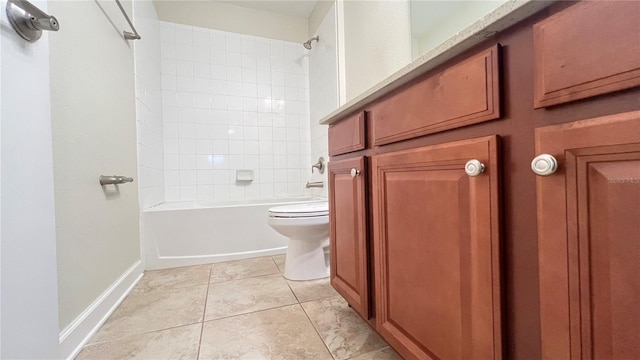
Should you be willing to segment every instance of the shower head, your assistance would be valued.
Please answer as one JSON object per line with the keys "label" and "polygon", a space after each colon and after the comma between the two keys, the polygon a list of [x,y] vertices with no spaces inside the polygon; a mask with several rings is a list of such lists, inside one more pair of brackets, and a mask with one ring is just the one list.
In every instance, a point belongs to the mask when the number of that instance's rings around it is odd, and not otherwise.
{"label": "shower head", "polygon": [[319,36],[316,36],[303,43],[303,46],[308,50],[309,50],[313,47],[311,47],[311,42],[314,40],[319,41]]}

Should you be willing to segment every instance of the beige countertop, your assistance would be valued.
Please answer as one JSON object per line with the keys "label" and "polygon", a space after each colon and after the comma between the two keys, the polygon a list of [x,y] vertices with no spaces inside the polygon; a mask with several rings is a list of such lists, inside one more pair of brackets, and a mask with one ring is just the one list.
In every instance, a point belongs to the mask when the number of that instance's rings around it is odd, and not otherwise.
{"label": "beige countertop", "polygon": [[513,0],[507,2],[466,28],[456,34],[435,48],[425,53],[387,78],[341,106],[320,120],[320,124],[328,125],[343,118],[353,112],[358,110],[367,104],[381,97],[454,57],[522,20],[527,18],[552,4],[555,0]]}

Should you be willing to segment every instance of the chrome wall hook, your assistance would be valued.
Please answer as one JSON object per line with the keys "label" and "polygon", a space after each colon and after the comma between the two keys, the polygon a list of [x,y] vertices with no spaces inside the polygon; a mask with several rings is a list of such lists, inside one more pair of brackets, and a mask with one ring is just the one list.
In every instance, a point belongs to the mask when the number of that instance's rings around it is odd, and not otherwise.
{"label": "chrome wall hook", "polygon": [[33,42],[37,41],[42,35],[42,30],[51,31],[59,31],[59,23],[56,18],[45,13],[29,2],[25,0],[7,0],[6,11],[10,23],[16,32],[23,38],[28,41]]}

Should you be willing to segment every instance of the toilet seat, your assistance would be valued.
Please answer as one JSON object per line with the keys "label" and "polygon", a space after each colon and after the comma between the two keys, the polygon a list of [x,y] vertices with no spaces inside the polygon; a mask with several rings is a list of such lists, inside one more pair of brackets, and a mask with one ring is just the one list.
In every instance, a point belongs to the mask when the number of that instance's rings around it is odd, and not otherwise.
{"label": "toilet seat", "polygon": [[324,202],[304,203],[298,204],[286,205],[274,207],[269,209],[269,216],[275,218],[302,218],[317,217],[328,216],[329,211],[328,206],[328,202]]}

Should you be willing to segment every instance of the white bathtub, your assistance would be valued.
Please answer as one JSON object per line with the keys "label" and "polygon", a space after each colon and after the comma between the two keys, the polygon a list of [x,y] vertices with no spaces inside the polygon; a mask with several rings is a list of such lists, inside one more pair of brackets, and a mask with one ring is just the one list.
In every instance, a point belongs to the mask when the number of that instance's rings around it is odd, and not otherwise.
{"label": "white bathtub", "polygon": [[165,203],[143,211],[142,218],[142,231],[143,251],[147,269],[158,269],[201,264],[270,255],[285,254],[287,245],[287,238],[274,231],[267,223],[268,209],[275,206],[296,203],[326,201],[320,198],[288,198],[271,200],[254,200],[247,202],[204,203],[198,202],[177,202]]}

